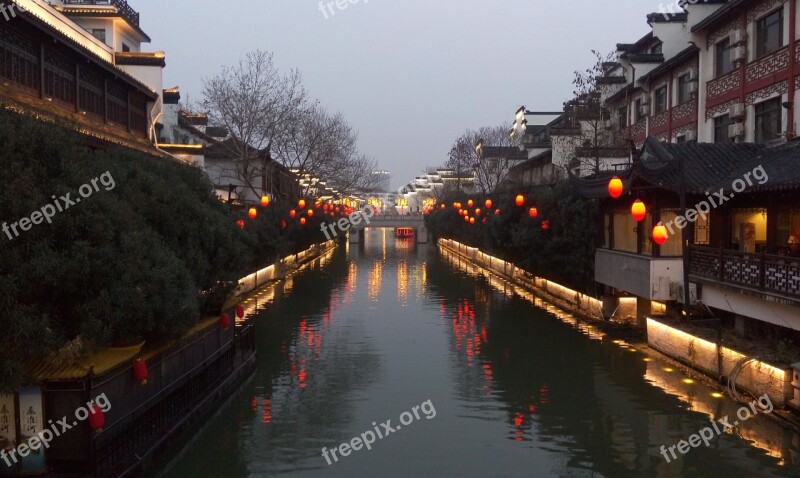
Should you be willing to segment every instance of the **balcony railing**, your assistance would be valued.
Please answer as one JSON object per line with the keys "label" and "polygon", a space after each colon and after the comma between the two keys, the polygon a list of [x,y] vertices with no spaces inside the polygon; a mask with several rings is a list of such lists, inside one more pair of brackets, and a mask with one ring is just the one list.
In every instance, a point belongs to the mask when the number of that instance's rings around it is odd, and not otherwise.
{"label": "balcony railing", "polygon": [[97,6],[112,6],[116,8],[122,17],[132,25],[139,26],[140,15],[128,4],[126,0],[62,0],[65,5]]}
{"label": "balcony railing", "polygon": [[747,253],[731,250],[694,246],[690,248],[689,273],[693,277],[712,280],[724,284],[739,286],[766,293],[790,297],[796,299],[800,299],[800,258],[762,254]]}

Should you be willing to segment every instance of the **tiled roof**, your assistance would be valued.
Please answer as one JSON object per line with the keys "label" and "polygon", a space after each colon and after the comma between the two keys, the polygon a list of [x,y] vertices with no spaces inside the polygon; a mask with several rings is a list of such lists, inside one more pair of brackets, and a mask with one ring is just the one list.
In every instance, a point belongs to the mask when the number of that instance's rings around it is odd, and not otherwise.
{"label": "tiled roof", "polygon": [[769,191],[800,188],[800,140],[795,140],[776,147],[768,147],[751,143],[693,143],[671,144],[659,142],[654,138],[648,138],[642,150],[641,160],[636,167],[636,174],[649,182],[677,192],[679,192],[683,175],[680,169],[681,160],[686,164],[685,179],[688,193],[703,194],[724,189],[729,191],[734,181],[744,178],[745,174],[762,165],[769,178],[763,186],[756,183],[752,186],[748,185],[747,191]]}

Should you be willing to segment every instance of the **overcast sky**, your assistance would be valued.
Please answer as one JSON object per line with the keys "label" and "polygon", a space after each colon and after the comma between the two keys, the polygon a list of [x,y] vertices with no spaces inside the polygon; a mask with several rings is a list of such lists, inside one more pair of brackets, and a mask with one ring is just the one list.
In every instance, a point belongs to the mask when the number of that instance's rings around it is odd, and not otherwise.
{"label": "overcast sky", "polygon": [[359,132],[359,149],[377,159],[380,167],[393,173],[393,188],[401,187],[426,167],[442,165],[453,142],[465,129],[511,122],[519,105],[535,111],[558,111],[571,94],[573,71],[593,65],[591,50],[612,51],[617,43],[633,42],[649,31],[645,15],[660,8],[656,0],[614,0],[605,2],[585,0],[358,0],[326,19],[319,7],[319,0],[127,0],[141,15],[141,26],[154,42],[142,46],[145,51],[165,50],[167,63],[164,73],[164,88],[180,85],[183,99],[200,100],[203,79],[215,75],[223,65],[232,65],[248,51],[259,49],[271,51],[280,69],[299,68],[309,92],[331,111],[341,111]]}

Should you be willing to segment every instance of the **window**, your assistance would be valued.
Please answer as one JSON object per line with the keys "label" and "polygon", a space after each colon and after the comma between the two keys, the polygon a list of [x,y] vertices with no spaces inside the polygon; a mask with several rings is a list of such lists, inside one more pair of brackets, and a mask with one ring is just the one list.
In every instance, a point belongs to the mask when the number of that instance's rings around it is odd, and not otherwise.
{"label": "window", "polygon": [[716,46],[716,76],[721,76],[732,72],[735,68],[734,64],[731,60],[731,50],[735,47],[731,45],[730,37],[718,42]]}
{"label": "window", "polygon": [[105,43],[106,41],[106,30],[104,29],[90,29],[89,32],[90,33],[97,39]]}
{"label": "window", "polygon": [[129,46],[127,44],[123,43],[122,44],[122,52],[130,52],[131,50]]}
{"label": "window", "polygon": [[783,47],[783,7],[757,21],[756,26],[756,56],[760,58]]}
{"label": "window", "polygon": [[650,49],[650,53],[653,54],[662,54],[663,52],[663,43],[659,42]]}
{"label": "window", "polygon": [[642,100],[640,99],[636,99],[634,105],[635,109],[634,114],[634,123],[638,123],[643,119],[642,110]]}
{"label": "window", "polygon": [[666,111],[668,102],[667,86],[665,85],[656,90],[654,95],[655,111],[656,114],[662,113]]}
{"label": "window", "polygon": [[714,123],[714,143],[732,142],[732,139],[729,135],[729,126],[734,123],[728,114],[715,118]]}
{"label": "window", "polygon": [[618,122],[620,129],[625,128],[628,126],[628,111],[627,107],[622,107],[617,110]]}
{"label": "window", "polygon": [[685,143],[686,143],[686,135],[680,135],[676,137],[676,141],[678,144]]}
{"label": "window", "polygon": [[782,123],[781,98],[779,97],[755,105],[755,143],[763,143],[780,137],[782,132]]}
{"label": "window", "polygon": [[683,104],[688,102],[692,99],[690,89],[692,84],[691,73],[687,73],[678,77],[678,105]]}

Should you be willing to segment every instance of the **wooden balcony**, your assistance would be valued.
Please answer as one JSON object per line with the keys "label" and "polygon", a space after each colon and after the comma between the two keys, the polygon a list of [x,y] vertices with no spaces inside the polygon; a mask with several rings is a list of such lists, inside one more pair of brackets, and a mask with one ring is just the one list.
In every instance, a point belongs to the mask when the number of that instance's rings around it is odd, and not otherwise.
{"label": "wooden balcony", "polygon": [[63,0],[64,5],[69,6],[102,6],[114,7],[122,18],[123,18],[130,24],[137,27],[139,26],[140,14],[129,5],[126,0]]}
{"label": "wooden balcony", "polygon": [[710,282],[740,291],[780,300],[800,307],[800,258],[795,257],[747,253],[719,248],[692,246],[689,252],[689,274],[692,281]]}

